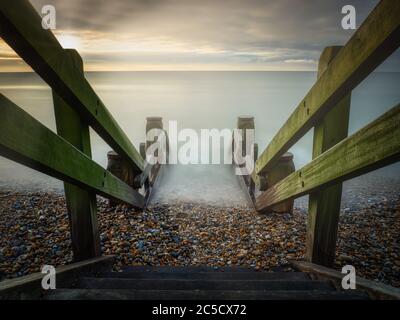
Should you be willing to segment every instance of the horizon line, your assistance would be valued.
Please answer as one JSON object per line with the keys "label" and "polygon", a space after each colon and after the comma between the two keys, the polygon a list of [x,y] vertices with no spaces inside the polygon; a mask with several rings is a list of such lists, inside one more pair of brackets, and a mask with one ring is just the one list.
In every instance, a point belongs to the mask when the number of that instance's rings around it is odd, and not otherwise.
{"label": "horizon line", "polygon": [[[176,70],[93,70],[85,71],[85,73],[99,73],[116,72],[120,73],[137,72],[305,72],[316,73],[318,70],[210,70],[181,70]],[[0,74],[8,74],[29,73],[38,73],[33,70],[26,70],[24,71],[0,71]],[[376,70],[373,72],[386,73],[399,73],[400,71],[386,70]]]}

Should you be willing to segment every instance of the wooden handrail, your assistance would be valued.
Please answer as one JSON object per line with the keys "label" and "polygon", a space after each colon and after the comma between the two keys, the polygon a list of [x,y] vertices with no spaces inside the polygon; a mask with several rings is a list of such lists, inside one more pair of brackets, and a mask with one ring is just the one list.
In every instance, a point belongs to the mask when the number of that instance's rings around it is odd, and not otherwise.
{"label": "wooden handrail", "polygon": [[65,53],[63,49],[51,31],[43,29],[41,25],[41,18],[28,0],[16,0],[11,3],[7,1],[0,1],[0,35],[18,54],[26,62],[48,83],[51,88],[84,118],[87,122],[114,150],[128,161],[137,172],[143,171],[144,161],[134,146],[109,112],[83,75],[73,67],[62,63]]}
{"label": "wooden handrail", "polygon": [[[58,266],[56,270],[57,287],[64,287],[73,285],[76,281],[78,277],[84,274],[92,275],[101,272],[107,271],[111,269],[116,256],[110,255],[108,256],[103,256],[72,263],[73,264]],[[45,274],[39,272],[12,279],[8,279],[0,282],[0,300],[10,300],[27,299],[38,300],[42,298],[44,291],[42,288],[41,283]]]}
{"label": "wooden handrail", "polygon": [[138,208],[143,208],[144,204],[144,197],[126,184],[96,163],[75,147],[43,125],[0,93],[0,155],[25,165],[36,170],[92,191],[109,198],[129,204]]}
{"label": "wooden handrail", "polygon": [[262,211],[285,200],[301,196],[338,182],[341,182],[387,165],[400,160],[400,106],[399,104],[373,122],[363,128],[351,136],[343,140],[316,158],[304,167],[290,175],[262,193],[256,200],[256,210]]}
{"label": "wooden handrail", "polygon": [[326,70],[311,89],[257,160],[252,179],[257,183],[256,175],[267,173],[284,153],[292,146],[320,120],[324,115],[336,105],[378,66],[400,46],[400,1],[382,0],[375,8],[349,41],[337,55]]}
{"label": "wooden handrail", "polygon": [[[356,289],[366,291],[372,299],[383,300],[400,300],[400,289],[374,281],[369,280],[356,276]],[[341,288],[341,283],[344,276],[345,275],[336,270],[332,269],[316,264],[310,263],[306,261],[302,261],[290,260],[289,263],[297,270],[311,274],[318,279],[328,279],[334,281],[337,287]]]}

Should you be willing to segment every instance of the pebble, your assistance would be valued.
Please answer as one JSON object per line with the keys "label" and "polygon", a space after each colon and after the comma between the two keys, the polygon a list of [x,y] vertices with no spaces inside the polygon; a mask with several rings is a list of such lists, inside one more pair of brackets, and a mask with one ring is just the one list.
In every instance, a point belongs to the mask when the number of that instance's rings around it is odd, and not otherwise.
{"label": "pebble", "polygon": [[[124,265],[168,265],[173,266],[206,265],[218,268],[225,266],[235,266],[267,271],[290,271],[288,259],[303,259],[305,251],[305,241],[307,216],[303,208],[296,208],[293,214],[268,214],[262,215],[249,208],[241,207],[222,207],[193,203],[155,204],[142,213],[120,205],[111,209],[106,200],[98,196],[98,212],[99,232],[103,254],[116,254],[116,260],[114,268],[117,272]],[[72,263],[72,253],[68,218],[64,197],[56,193],[0,191],[0,279],[17,277],[39,271],[42,264],[59,265]],[[342,265],[350,263],[355,266],[358,275],[400,287],[400,199],[395,200],[389,195],[384,203],[379,199],[363,209],[348,204],[340,215],[339,229],[335,268],[341,270]]]}

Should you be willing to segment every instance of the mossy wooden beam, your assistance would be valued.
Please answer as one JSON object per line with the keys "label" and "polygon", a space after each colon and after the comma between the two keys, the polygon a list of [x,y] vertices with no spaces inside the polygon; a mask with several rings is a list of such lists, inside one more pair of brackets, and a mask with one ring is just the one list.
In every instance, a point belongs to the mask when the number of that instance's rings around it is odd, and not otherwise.
{"label": "mossy wooden beam", "polygon": [[[295,171],[294,157],[292,153],[286,152],[281,158],[269,172],[266,178],[267,182],[267,189],[285,178]],[[292,214],[293,212],[294,203],[293,199],[289,199],[289,200],[277,205],[270,208],[269,212],[284,213],[288,213]]]}
{"label": "mossy wooden beam", "polygon": [[[368,293],[370,298],[378,300],[400,300],[400,289],[375,281],[369,280],[356,276],[356,286],[357,290],[362,290]],[[289,260],[289,263],[297,270],[310,274],[315,278],[319,280],[329,280],[334,282],[335,286],[339,288],[342,287],[342,282],[344,274],[339,271],[332,269],[319,265],[304,261]]]}
{"label": "mossy wooden beam", "polygon": [[[74,261],[80,261],[96,257],[101,255],[100,242],[97,219],[97,209],[96,194],[68,182],[64,182],[64,188],[71,232],[71,236]],[[90,158],[91,158],[91,151],[89,129],[88,125],[81,118],[77,112],[73,109],[53,90],[53,96],[56,125],[58,134]],[[72,49],[66,49],[63,62],[66,68],[73,67],[80,71],[83,75],[83,62],[77,51]]]}
{"label": "mossy wooden beam", "polygon": [[61,97],[84,118],[87,122],[116,152],[128,160],[136,171],[141,172],[144,166],[143,159],[97,95],[83,75],[73,67],[67,67],[62,61],[67,58],[63,49],[51,31],[43,29],[41,25],[41,18],[30,3],[25,0],[16,0],[11,3],[7,1],[0,1],[0,35],[51,87]]}
{"label": "mossy wooden beam", "polygon": [[352,178],[400,160],[400,105],[397,105],[382,116],[356,133],[337,144],[312,161],[301,169],[295,172],[279,182],[260,195],[256,200],[256,209],[259,211],[264,211],[272,206],[283,202],[288,199],[294,198],[323,189],[327,187]]}
{"label": "mossy wooden beam", "polygon": [[323,116],[343,99],[354,88],[399,47],[400,41],[400,1],[382,0],[375,8],[344,47],[337,55],[323,74],[311,89],[257,160],[255,170],[255,174],[267,173],[269,168],[273,167],[280,157],[317,123]]}
{"label": "mossy wooden beam", "polygon": [[126,203],[138,208],[143,208],[144,202],[144,197],[107,171],[65,140],[54,133],[5,97],[6,96],[0,94],[0,155],[27,166],[38,171],[76,185],[83,188],[97,193],[108,198],[112,198],[118,201]]}
{"label": "mossy wooden beam", "polygon": [[[306,245],[306,259],[311,262],[329,267],[333,265],[335,254],[342,190],[342,184],[339,183],[310,194],[309,200]],[[327,150],[332,147],[345,138],[348,134],[351,94],[348,94],[331,110],[322,119],[314,128],[313,147],[313,159],[317,157]],[[337,55],[341,48],[337,46],[325,48],[319,60],[318,71],[318,78],[322,75],[333,59]]]}
{"label": "mossy wooden beam", "polygon": [[[109,271],[112,267],[116,256],[102,256],[66,265],[57,266],[56,271],[56,288],[63,288],[73,286],[82,274],[96,274]],[[43,299],[42,281],[45,274],[38,272],[28,275],[6,280],[2,280],[0,283],[0,300],[39,300]]]}

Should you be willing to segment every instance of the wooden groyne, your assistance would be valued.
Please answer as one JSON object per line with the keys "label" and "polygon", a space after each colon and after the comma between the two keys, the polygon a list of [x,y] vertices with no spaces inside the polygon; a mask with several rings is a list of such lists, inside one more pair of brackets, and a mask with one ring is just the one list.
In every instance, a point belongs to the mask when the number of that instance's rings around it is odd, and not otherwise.
{"label": "wooden groyne", "polygon": [[[124,203],[140,209],[144,207],[159,168],[147,164],[107,109],[84,76],[82,59],[75,50],[63,49],[50,30],[44,30],[41,26],[41,19],[29,1],[17,1],[11,5],[4,1],[0,5],[0,28],[2,37],[32,68],[52,88],[57,130],[57,135],[47,128],[0,93],[1,123],[0,154],[3,156],[46,174],[65,181],[65,191],[70,219],[74,258],[78,261],[101,255],[97,222],[95,196],[98,194],[117,202]],[[135,182],[129,185],[129,181],[120,179],[110,171],[103,168],[91,159],[91,149],[89,137],[89,126],[93,128],[99,135],[127,164]],[[138,189],[143,186],[146,194],[140,194]]]}
{"label": "wooden groyne", "polygon": [[[400,1],[382,0],[344,47],[333,46],[325,49],[320,57],[317,81],[259,157],[257,146],[254,153],[255,169],[253,174],[241,177],[258,212],[280,211],[291,212],[294,198],[310,194],[306,247],[306,262],[294,264],[300,269],[334,277],[325,269],[321,269],[318,265],[331,267],[334,259],[342,186],[343,181],[398,161],[400,157],[400,105],[395,107],[351,136],[347,135],[352,90],[359,84],[397,49],[400,43]],[[101,259],[99,235],[96,214],[96,194],[101,195],[113,201],[127,204],[139,209],[145,208],[161,165],[151,165],[145,161],[144,153],[151,141],[141,144],[139,153],[85,78],[82,60],[76,51],[62,48],[53,34],[41,27],[41,19],[29,2],[24,0],[15,0],[12,5],[4,1],[0,3],[0,35],[15,51],[52,88],[57,130],[55,134],[0,93],[0,155],[36,170],[64,181],[71,231],[74,260]],[[313,160],[301,169],[295,170],[292,156],[286,152],[313,127]],[[90,125],[113,150],[109,155],[109,165],[106,170],[92,160],[89,136]],[[153,128],[163,129],[161,118],[149,118],[146,130]],[[254,119],[243,118],[237,122],[240,129],[254,128]]]}

